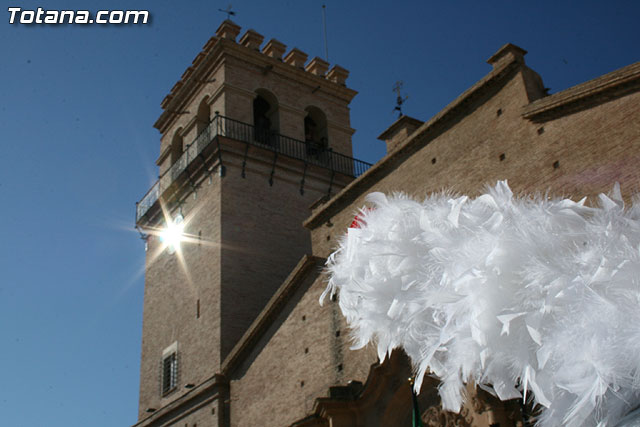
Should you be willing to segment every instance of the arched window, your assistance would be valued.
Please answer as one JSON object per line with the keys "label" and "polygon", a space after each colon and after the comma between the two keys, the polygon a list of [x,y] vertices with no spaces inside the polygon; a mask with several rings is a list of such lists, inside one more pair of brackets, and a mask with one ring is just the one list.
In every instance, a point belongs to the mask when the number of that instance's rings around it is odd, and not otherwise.
{"label": "arched window", "polygon": [[208,96],[201,101],[198,107],[196,118],[196,143],[199,150],[203,149],[210,141],[209,127],[210,119],[210,107],[207,101],[208,100]]}
{"label": "arched window", "polygon": [[209,97],[205,97],[201,102],[198,108],[196,118],[196,128],[198,136],[206,129],[209,124],[210,120],[210,107],[207,101]]}
{"label": "arched window", "polygon": [[310,106],[305,109],[306,113],[304,124],[305,141],[307,148],[307,154],[318,156],[328,148],[328,144],[327,123],[325,114],[317,107]]}
{"label": "arched window", "polygon": [[183,152],[183,139],[181,135],[182,128],[179,128],[174,135],[171,143],[170,154],[171,162],[172,166],[176,161],[178,161],[181,156]]}
{"label": "arched window", "polygon": [[279,127],[278,105],[277,100],[273,94],[263,89],[256,90],[257,95],[253,102],[253,111],[254,127],[255,131],[254,138],[257,142],[268,145],[274,145],[276,141],[276,137]]}

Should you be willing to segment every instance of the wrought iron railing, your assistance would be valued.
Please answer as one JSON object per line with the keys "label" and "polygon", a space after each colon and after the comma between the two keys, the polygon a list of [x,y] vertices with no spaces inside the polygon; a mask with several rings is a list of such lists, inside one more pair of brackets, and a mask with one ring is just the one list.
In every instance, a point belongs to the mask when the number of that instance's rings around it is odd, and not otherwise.
{"label": "wrought iron railing", "polygon": [[216,115],[206,128],[187,147],[180,157],[159,179],[136,205],[136,222],[140,220],[161,196],[164,191],[184,172],[187,167],[218,135],[233,139],[266,149],[283,156],[300,160],[344,175],[357,177],[366,171],[372,164],[352,158],[325,148],[320,144],[313,142],[305,142],[269,131],[263,131],[251,125],[220,115]]}

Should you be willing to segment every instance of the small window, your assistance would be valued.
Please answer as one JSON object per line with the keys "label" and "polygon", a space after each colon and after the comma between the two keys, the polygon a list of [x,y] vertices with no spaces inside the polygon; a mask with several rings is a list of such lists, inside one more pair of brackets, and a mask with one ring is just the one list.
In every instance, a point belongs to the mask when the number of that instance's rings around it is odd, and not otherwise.
{"label": "small window", "polygon": [[178,382],[178,349],[177,342],[175,342],[165,349],[162,354],[161,365],[161,395],[166,396],[177,388]]}
{"label": "small window", "polygon": [[171,354],[163,358],[162,367],[162,394],[165,395],[174,390],[177,386],[177,353],[171,353]]}

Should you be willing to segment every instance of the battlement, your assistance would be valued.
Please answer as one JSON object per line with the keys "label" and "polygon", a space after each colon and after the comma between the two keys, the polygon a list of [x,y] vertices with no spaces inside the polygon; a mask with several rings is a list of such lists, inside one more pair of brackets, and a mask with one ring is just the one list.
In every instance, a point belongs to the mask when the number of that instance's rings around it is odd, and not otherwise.
{"label": "battlement", "polygon": [[[314,57],[307,64],[308,54],[295,47],[293,48],[285,55],[286,45],[275,39],[271,39],[260,51],[268,57],[274,58],[294,67],[303,69],[314,76],[324,77],[328,80],[339,84],[345,86],[349,71],[337,65],[336,65],[327,73],[330,64],[318,57]],[[253,50],[260,50],[260,46],[264,40],[264,36],[252,29],[249,29],[240,37],[239,44]],[[229,20],[225,20],[216,31],[216,36],[228,40],[235,42],[238,35],[240,33],[241,27]]]}
{"label": "battlement", "polygon": [[[209,39],[178,81],[174,85],[161,103],[163,110],[178,110],[179,99],[193,92],[193,86],[206,80],[205,76],[210,67],[208,63],[216,53],[216,48],[225,43],[232,43],[236,46],[261,55],[267,63],[270,70],[276,65],[271,62],[276,61],[284,67],[279,70],[286,73],[286,69],[304,72],[304,76],[317,80],[321,85],[326,84],[340,88],[346,89],[346,82],[349,75],[348,70],[336,64],[332,65],[317,56],[308,61],[308,54],[298,48],[294,47],[287,51],[287,45],[273,38],[264,43],[265,37],[253,29],[246,30],[243,35],[239,37],[242,28],[230,20],[224,20],[216,31],[215,35]],[[162,130],[172,114],[163,114],[156,123],[155,127]],[[352,97],[356,92],[350,91]]]}

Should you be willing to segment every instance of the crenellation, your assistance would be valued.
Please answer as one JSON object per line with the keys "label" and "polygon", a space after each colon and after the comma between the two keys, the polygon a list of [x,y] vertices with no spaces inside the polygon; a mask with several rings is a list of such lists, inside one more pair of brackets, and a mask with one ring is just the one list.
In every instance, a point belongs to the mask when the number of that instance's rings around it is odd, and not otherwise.
{"label": "crenellation", "polygon": [[174,93],[180,90],[180,88],[184,85],[183,80],[180,80],[176,82],[170,91]]}
{"label": "crenellation", "polygon": [[[190,97],[199,92],[198,86],[208,82],[201,77],[206,70],[226,55],[230,55],[228,59],[232,57],[241,58],[260,65],[263,76],[273,72],[291,82],[295,81],[298,86],[302,82],[311,87],[313,94],[325,84],[332,83],[342,87],[330,89],[331,96],[327,97],[319,94],[314,98],[323,98],[329,103],[349,102],[357,92],[345,87],[349,71],[335,64],[329,71],[329,63],[317,56],[306,64],[309,55],[297,48],[293,48],[285,55],[287,46],[273,37],[260,49],[264,39],[263,35],[252,29],[247,30],[240,38],[236,46],[235,41],[242,28],[230,20],[225,20],[216,31],[216,35],[210,38],[192,62],[192,65],[185,70],[181,78],[172,88],[170,92],[161,103],[164,112],[154,125],[164,134],[175,126],[176,112],[187,110],[183,107],[191,103]],[[283,68],[271,60],[277,60],[303,72],[312,79],[323,79],[315,83],[309,79],[301,79],[302,74],[292,74],[292,70]],[[211,55],[215,45],[219,46],[218,55]],[[252,121],[245,115],[237,118],[247,122]],[[302,139],[302,134],[290,135]],[[221,39],[227,40],[220,45]],[[226,44],[230,40],[234,45]],[[301,99],[296,95],[293,99]]]}
{"label": "crenellation", "polygon": [[194,68],[198,68],[197,67],[202,61],[206,56],[206,52],[202,51],[198,53],[198,54],[194,59],[192,62]]}
{"label": "crenellation", "polygon": [[161,103],[161,107],[164,111],[165,110],[167,109],[169,104],[173,98],[173,93],[170,93],[164,97]]}
{"label": "crenellation", "polygon": [[240,32],[241,27],[236,24],[230,20],[226,20],[222,22],[222,23],[216,31],[216,35],[220,38],[226,39],[235,42],[236,38]]}
{"label": "crenellation", "polygon": [[211,50],[218,40],[218,37],[214,36],[211,36],[208,41],[204,44],[202,49],[207,52]]}
{"label": "crenellation", "polygon": [[189,66],[183,73],[181,77],[181,79],[185,80],[187,79],[193,74],[194,68],[193,66]]}
{"label": "crenellation", "polygon": [[342,67],[338,65],[334,65],[331,69],[326,75],[326,79],[339,85],[346,86],[346,80],[349,74],[349,71]]}
{"label": "crenellation", "polygon": [[262,48],[262,53],[269,57],[282,61],[282,57],[286,49],[286,45],[274,38],[273,38]]}
{"label": "crenellation", "polygon": [[245,33],[239,40],[239,44],[248,48],[259,51],[260,50],[260,46],[264,40],[264,36],[252,29],[248,29]]}
{"label": "crenellation", "polygon": [[284,63],[288,64],[297,68],[304,68],[304,65],[307,60],[308,56],[305,52],[302,51],[297,48],[293,48],[284,58]]}
{"label": "crenellation", "polygon": [[328,70],[330,64],[322,59],[316,56],[309,62],[305,68],[305,71],[320,77],[324,77]]}

